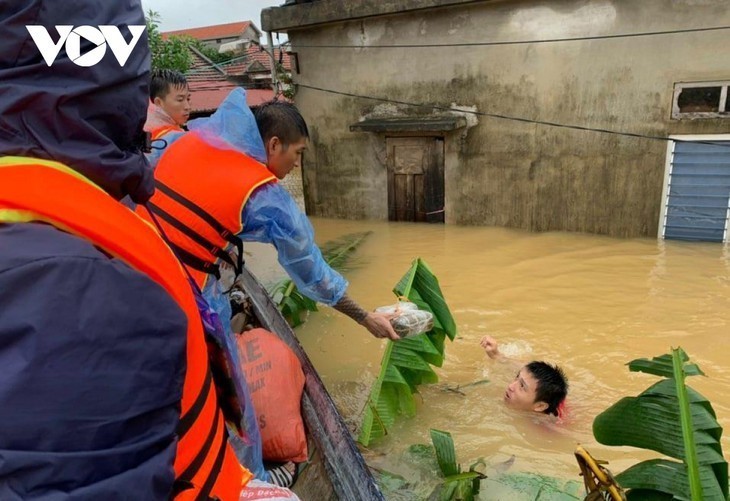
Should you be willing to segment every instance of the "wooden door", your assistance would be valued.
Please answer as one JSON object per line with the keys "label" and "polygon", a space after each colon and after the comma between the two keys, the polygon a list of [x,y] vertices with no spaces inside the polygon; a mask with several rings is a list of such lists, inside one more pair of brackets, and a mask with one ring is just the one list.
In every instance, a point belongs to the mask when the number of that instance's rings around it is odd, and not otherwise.
{"label": "wooden door", "polygon": [[431,137],[386,137],[388,172],[388,198],[389,220],[394,221],[429,222],[444,222],[444,145],[443,138]]}

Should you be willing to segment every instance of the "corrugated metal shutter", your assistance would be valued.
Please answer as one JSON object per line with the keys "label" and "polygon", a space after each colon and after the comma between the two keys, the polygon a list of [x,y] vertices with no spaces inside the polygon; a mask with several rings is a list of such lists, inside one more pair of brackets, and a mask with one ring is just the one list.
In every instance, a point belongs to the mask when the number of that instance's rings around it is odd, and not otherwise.
{"label": "corrugated metal shutter", "polygon": [[663,233],[664,238],[671,239],[694,240],[723,242],[726,238],[730,192],[730,141],[713,141],[717,144],[690,142],[674,142],[670,165]]}

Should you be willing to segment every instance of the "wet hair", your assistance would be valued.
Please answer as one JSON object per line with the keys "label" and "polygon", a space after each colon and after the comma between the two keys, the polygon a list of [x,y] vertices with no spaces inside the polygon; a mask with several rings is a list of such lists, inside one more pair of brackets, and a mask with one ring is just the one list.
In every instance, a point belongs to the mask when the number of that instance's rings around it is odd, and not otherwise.
{"label": "wet hair", "polygon": [[302,139],[309,137],[307,125],[304,119],[295,105],[286,101],[273,100],[252,108],[258,127],[261,136],[266,144],[273,137],[278,137],[285,147]]}
{"label": "wet hair", "polygon": [[543,412],[547,414],[558,415],[558,408],[565,399],[567,395],[568,385],[567,379],[562,369],[556,365],[554,366],[541,361],[533,361],[525,366],[528,370],[538,382],[536,392],[535,402],[544,402],[549,405]]}
{"label": "wet hair", "polygon": [[184,88],[188,86],[187,80],[183,73],[176,70],[166,69],[157,69],[152,71],[150,85],[150,100],[153,101],[157,97],[164,98],[170,91],[171,87],[177,87]]}

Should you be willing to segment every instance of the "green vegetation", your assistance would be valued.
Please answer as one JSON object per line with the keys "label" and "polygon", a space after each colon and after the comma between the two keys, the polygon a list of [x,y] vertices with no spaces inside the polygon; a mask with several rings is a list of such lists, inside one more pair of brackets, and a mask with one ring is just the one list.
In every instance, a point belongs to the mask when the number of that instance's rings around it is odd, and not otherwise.
{"label": "green vegetation", "polygon": [[190,45],[195,48],[214,63],[217,64],[229,61],[235,57],[233,52],[220,52],[215,48],[209,46],[196,39],[190,38]]}
{"label": "green vegetation", "polygon": [[152,69],[170,69],[177,70],[184,73],[189,69],[192,63],[192,57],[189,47],[194,44],[194,40],[190,37],[186,36],[173,36],[164,40],[159,30],[160,15],[156,12],[149,9],[146,18],[147,30],[149,43],[151,54],[151,63]]}
{"label": "green vegetation", "polygon": [[419,309],[429,311],[434,315],[434,326],[429,332],[400,340],[396,342],[389,341],[381,362],[381,369],[377,379],[373,385],[366,406],[358,440],[362,444],[366,446],[373,440],[385,436],[398,415],[414,416],[415,412],[415,402],[413,396],[420,384],[437,382],[438,378],[431,366],[440,367],[443,363],[446,336],[453,341],[457,331],[455,323],[441,292],[437,278],[423,260],[418,258],[392,291],[399,297],[405,297],[417,305]]}
{"label": "green vegetation", "polygon": [[[430,433],[439,467],[444,479],[443,484],[437,488],[439,501],[473,501],[475,495],[479,493],[481,480],[487,477],[483,474],[475,470],[478,465],[485,466],[484,460],[480,460],[470,466],[469,471],[462,472],[461,467],[457,462],[453,440],[450,433],[442,431],[431,429]],[[435,494],[430,498],[435,499]]]}
{"label": "green vegetation", "polygon": [[628,491],[628,499],[723,501],[728,498],[728,465],[723,456],[720,440],[722,431],[710,401],[684,383],[687,376],[704,375],[697,365],[688,363],[690,357],[679,347],[671,353],[651,359],[637,359],[628,364],[631,371],[647,373],[665,378],[636,397],[625,397],[595,418],[593,426],[594,437],[602,444],[619,446],[624,445],[653,450],[676,460],[655,459],[642,462],[615,476],[617,482]]}

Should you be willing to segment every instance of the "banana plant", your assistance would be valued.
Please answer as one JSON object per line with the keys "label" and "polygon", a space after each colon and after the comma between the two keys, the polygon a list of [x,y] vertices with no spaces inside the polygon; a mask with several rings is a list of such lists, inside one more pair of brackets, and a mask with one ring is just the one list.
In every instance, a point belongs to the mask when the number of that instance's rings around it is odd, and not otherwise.
{"label": "banana plant", "polygon": [[595,418],[593,425],[594,436],[602,445],[631,446],[652,450],[674,459],[655,459],[644,461],[615,476],[618,483],[628,491],[628,499],[653,499],[705,501],[724,501],[728,499],[728,465],[723,456],[720,440],[722,431],[710,401],[684,383],[687,376],[704,375],[697,365],[689,363],[689,357],[680,347],[668,354],[651,359],[637,359],[628,364],[631,371],[647,373],[665,378],[636,397],[625,397]]}
{"label": "banana plant", "polygon": [[358,439],[366,447],[373,440],[385,436],[399,414],[413,416],[415,412],[415,401],[413,395],[420,384],[437,382],[438,378],[431,366],[440,367],[443,363],[446,337],[453,341],[457,332],[455,323],[442,294],[437,278],[422,259],[416,258],[408,271],[395,286],[393,290],[397,298],[403,297],[414,303],[422,310],[430,311],[434,317],[433,327],[429,332],[395,341],[388,341],[381,363],[381,367],[378,377],[373,385],[366,405]]}
{"label": "banana plant", "polygon": [[[285,277],[268,288],[269,294],[291,327],[294,328],[304,323],[307,312],[317,312],[317,306],[316,302],[302,294],[291,279]],[[325,243],[321,248],[322,255],[327,264],[338,271],[345,271],[349,258],[371,233],[371,231],[345,235],[339,238]]]}
{"label": "banana plant", "polygon": [[450,433],[430,428],[430,433],[439,467],[444,478],[442,485],[435,490],[431,498],[441,501],[473,501],[475,495],[479,493],[481,480],[487,477],[475,469],[479,465],[485,466],[484,460],[480,460],[470,466],[469,472],[462,472],[461,467],[457,462],[453,440]]}

